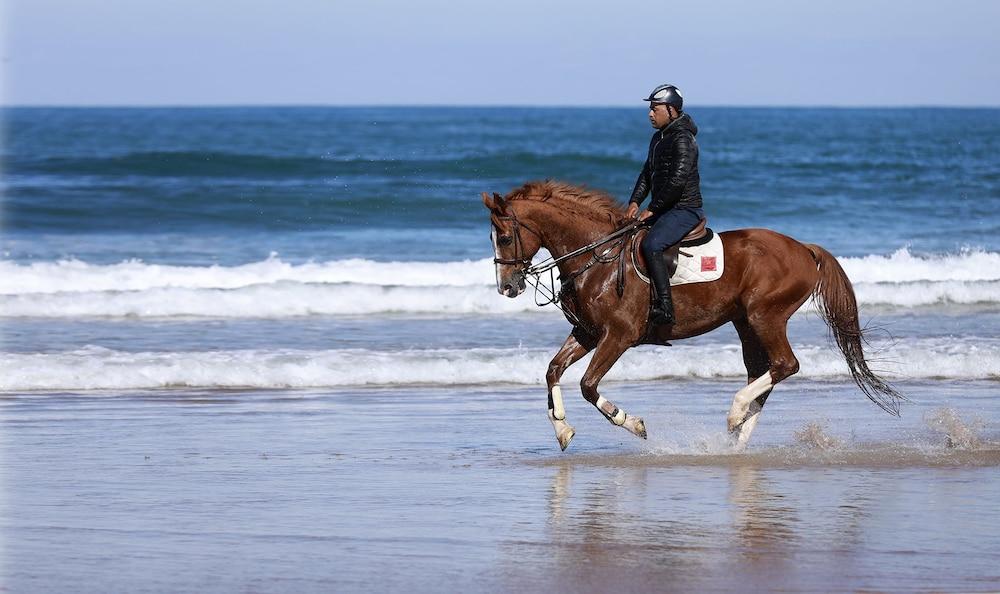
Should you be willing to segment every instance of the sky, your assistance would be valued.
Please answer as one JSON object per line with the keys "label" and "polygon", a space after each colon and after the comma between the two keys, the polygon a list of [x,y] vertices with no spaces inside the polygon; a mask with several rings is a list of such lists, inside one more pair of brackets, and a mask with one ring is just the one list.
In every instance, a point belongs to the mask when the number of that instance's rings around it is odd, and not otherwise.
{"label": "sky", "polygon": [[647,1],[441,0],[129,0],[2,0],[2,45],[2,105],[498,105],[624,106],[637,104],[657,84],[668,81],[681,87],[688,105],[1000,106],[1000,0],[875,0]]}

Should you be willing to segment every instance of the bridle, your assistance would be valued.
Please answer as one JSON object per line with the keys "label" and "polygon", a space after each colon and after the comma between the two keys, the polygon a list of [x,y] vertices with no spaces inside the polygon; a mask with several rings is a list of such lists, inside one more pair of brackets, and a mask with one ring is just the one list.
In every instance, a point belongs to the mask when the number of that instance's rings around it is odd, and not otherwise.
{"label": "bridle", "polygon": [[[508,215],[499,215],[495,212],[491,215],[498,222],[510,221],[512,228],[511,234],[514,247],[514,258],[493,258],[494,264],[520,266],[519,274],[535,288],[534,295],[536,305],[541,306],[555,304],[575,326],[583,324],[578,317],[562,305],[561,299],[568,286],[578,277],[598,263],[625,262],[621,257],[627,243],[628,236],[635,232],[643,222],[638,220],[632,222],[604,237],[556,258],[551,257],[533,266],[530,258],[525,257],[520,232],[521,226],[529,231],[542,241],[542,235],[536,230],[518,220],[511,208]],[[560,277],[560,288],[556,292],[554,271],[560,263],[576,257],[589,251],[594,251],[590,261],[564,278]],[[594,249],[616,240],[615,244],[598,254]],[[549,273],[548,286],[541,278],[541,274]],[[621,296],[623,276],[619,275],[619,292]],[[494,227],[499,229],[495,222]]]}
{"label": "bridle", "polygon": [[[542,237],[540,233],[531,227],[520,222],[511,209],[511,214],[504,216],[498,215],[494,213],[493,217],[499,222],[511,221],[512,225],[512,240],[514,244],[514,258],[509,259],[499,258],[493,258],[494,264],[511,265],[518,265],[523,268],[522,273],[528,274],[531,267],[531,259],[523,256],[524,252],[519,230],[522,226],[533,234],[541,241]],[[493,225],[498,228],[499,226]]]}

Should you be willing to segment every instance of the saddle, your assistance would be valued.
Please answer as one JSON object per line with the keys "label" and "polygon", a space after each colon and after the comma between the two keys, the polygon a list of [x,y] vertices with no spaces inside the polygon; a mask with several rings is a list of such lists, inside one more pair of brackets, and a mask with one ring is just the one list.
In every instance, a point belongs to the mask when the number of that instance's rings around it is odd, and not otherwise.
{"label": "saddle", "polygon": [[[702,218],[696,226],[677,244],[664,251],[663,256],[667,264],[668,278],[672,277],[676,271],[678,264],[678,259],[682,247],[691,247],[704,244],[711,240],[714,234],[707,226],[707,218]],[[648,274],[644,255],[641,250],[635,249],[634,252],[641,269],[640,271],[644,276]],[[634,245],[638,245],[648,233],[648,229],[642,229],[636,234]]]}

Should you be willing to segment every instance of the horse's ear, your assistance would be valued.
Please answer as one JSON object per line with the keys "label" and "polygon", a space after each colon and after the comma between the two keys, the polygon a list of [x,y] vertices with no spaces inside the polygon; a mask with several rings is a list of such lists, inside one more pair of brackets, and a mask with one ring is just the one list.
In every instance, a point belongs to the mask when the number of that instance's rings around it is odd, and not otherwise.
{"label": "horse's ear", "polygon": [[496,209],[496,205],[494,201],[486,192],[482,192],[481,194],[484,204],[490,211],[494,211]]}
{"label": "horse's ear", "polygon": [[499,194],[493,191],[493,196],[497,207],[501,212],[506,208],[506,204],[504,198]]}

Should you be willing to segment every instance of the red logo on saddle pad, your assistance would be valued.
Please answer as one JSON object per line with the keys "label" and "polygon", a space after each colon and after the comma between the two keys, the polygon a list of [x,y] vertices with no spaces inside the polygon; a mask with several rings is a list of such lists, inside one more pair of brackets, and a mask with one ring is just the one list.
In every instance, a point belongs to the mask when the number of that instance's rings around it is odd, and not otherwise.
{"label": "red logo on saddle pad", "polygon": [[716,271],[716,257],[714,256],[710,257],[706,256],[701,256],[701,272]]}

